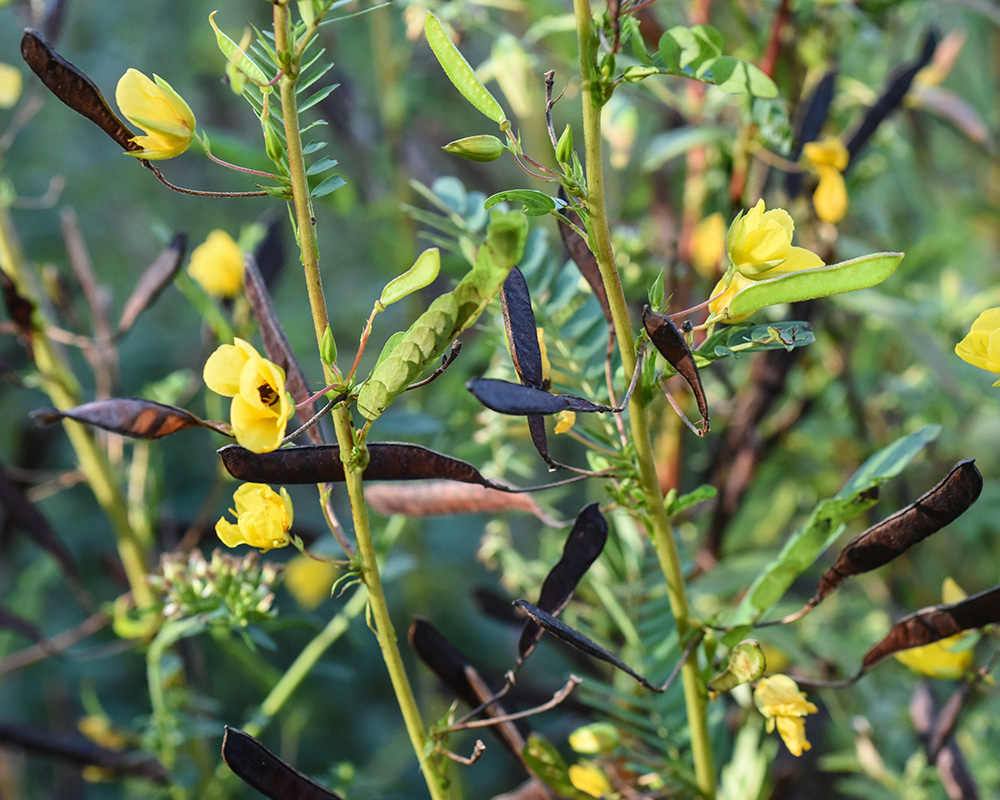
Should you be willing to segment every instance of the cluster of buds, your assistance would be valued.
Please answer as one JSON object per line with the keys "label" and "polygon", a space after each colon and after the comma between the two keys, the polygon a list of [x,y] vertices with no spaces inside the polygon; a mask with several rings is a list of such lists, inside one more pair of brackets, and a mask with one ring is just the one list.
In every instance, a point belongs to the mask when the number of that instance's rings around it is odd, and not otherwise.
{"label": "cluster of buds", "polygon": [[180,619],[209,614],[216,621],[232,627],[245,627],[252,623],[259,623],[273,617],[274,590],[281,577],[282,566],[261,560],[255,551],[243,556],[235,556],[215,550],[208,561],[198,549],[187,553],[167,553],[162,556],[159,572],[150,576],[150,583],[161,596],[163,604],[162,614],[165,619]]}

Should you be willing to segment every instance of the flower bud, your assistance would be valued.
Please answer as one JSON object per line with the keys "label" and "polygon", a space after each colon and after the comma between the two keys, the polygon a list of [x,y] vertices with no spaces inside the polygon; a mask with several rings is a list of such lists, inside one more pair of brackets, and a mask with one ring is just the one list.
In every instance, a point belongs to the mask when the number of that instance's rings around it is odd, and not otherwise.
{"label": "flower bud", "polygon": [[559,163],[567,163],[571,162],[573,153],[573,135],[571,126],[567,124],[557,143],[556,152],[556,158]]}
{"label": "flower bud", "polygon": [[494,161],[500,157],[506,149],[502,141],[493,135],[476,135],[453,141],[441,148],[448,152],[473,161],[482,162],[489,162]]}

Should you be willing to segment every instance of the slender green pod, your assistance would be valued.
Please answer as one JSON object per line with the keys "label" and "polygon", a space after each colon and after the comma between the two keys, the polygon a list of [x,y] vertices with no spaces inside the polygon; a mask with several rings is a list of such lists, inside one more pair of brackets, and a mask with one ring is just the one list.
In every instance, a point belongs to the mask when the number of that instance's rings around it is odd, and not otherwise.
{"label": "slender green pod", "polygon": [[376,420],[398,395],[448,349],[455,338],[475,322],[493,297],[500,291],[511,269],[522,255],[527,235],[527,218],[520,211],[492,215],[486,241],[479,249],[474,266],[451,292],[436,298],[429,307],[411,326],[388,353],[384,354],[359,393],[357,404],[359,412],[368,420]]}

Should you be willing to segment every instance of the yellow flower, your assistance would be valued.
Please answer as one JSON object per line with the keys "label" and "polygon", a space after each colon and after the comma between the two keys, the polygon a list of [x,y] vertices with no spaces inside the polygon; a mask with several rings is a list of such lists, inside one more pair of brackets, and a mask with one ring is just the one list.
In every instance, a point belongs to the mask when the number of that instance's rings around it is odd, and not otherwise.
{"label": "yellow flower", "polygon": [[848,198],[843,173],[848,164],[849,154],[844,144],[837,137],[829,137],[821,141],[806,143],[803,148],[803,157],[809,166],[819,177],[819,182],[813,196],[813,203],[817,214],[821,220],[834,224],[838,222],[845,216],[848,205]]}
{"label": "yellow flower", "polygon": [[175,157],[187,150],[194,136],[196,123],[193,113],[187,103],[166,81],[154,74],[153,80],[131,67],[118,82],[116,90],[116,101],[123,114],[130,122],[144,130],[147,135],[133,137],[132,141],[140,146],[140,150],[127,151],[128,155],[149,160],[159,160]]}
{"label": "yellow flower", "polygon": [[796,683],[788,676],[779,674],[768,677],[760,681],[754,692],[755,703],[766,719],[766,731],[771,732],[777,727],[778,732],[789,751],[795,756],[799,756],[805,751],[811,749],[811,745],[805,737],[805,716],[818,711],[817,707],[806,699],[806,695],[800,691]]}
{"label": "yellow flower", "polygon": [[285,566],[285,585],[301,607],[307,610],[312,610],[329,597],[338,572],[337,566],[329,562],[317,560],[305,555],[300,555],[290,560]]}
{"label": "yellow flower", "polygon": [[221,517],[216,524],[216,533],[225,545],[229,547],[246,544],[264,551],[285,546],[291,542],[288,533],[293,521],[293,510],[291,501],[286,489],[280,488],[280,495],[264,484],[254,483],[244,483],[236,491],[233,497],[235,508],[229,511],[238,520],[235,524]]}
{"label": "yellow flower", "polygon": [[23,83],[23,78],[21,72],[13,66],[5,63],[0,63],[0,108],[10,108],[14,106],[20,97]]}
{"label": "yellow flower", "polygon": [[956,354],[965,361],[982,369],[994,372],[1000,372],[1000,308],[992,308],[982,312],[972,325],[970,333],[955,347]]}
{"label": "yellow flower", "polygon": [[611,794],[613,790],[606,776],[596,765],[589,764],[573,764],[568,767],[568,777],[573,786],[580,791],[593,797],[600,798]]}
{"label": "yellow flower", "polygon": [[720,213],[716,212],[698,222],[693,231],[692,236],[691,258],[693,266],[699,274],[706,277],[715,275],[717,266],[725,251],[725,241],[726,237],[724,216]]}
{"label": "yellow flower", "polygon": [[730,267],[711,293],[710,312],[717,320],[727,323],[741,322],[753,314],[731,316],[727,310],[736,294],[755,281],[776,277],[780,274],[821,267],[825,264],[820,257],[807,249],[790,245],[795,225],[787,211],[779,208],[766,211],[764,201],[760,199],[754,208],[737,216],[730,228],[726,238],[726,248],[730,262]]}
{"label": "yellow flower", "polygon": [[199,283],[206,292],[214,297],[229,298],[233,297],[241,291],[244,271],[244,255],[241,249],[227,232],[217,229],[211,232],[203,243],[194,249],[188,269],[190,276]]}
{"label": "yellow flower", "polygon": [[[916,673],[938,679],[957,679],[966,673],[972,665],[974,658],[968,638],[976,636],[972,631],[965,631],[927,645],[911,648],[894,654],[896,659]],[[942,590],[942,598],[945,603],[952,604],[964,600],[967,595],[951,577],[945,579]]]}
{"label": "yellow flower", "polygon": [[563,410],[558,413],[557,418],[557,422],[554,429],[556,435],[566,433],[574,427],[576,419],[576,413],[571,410]]}
{"label": "yellow flower", "polygon": [[221,345],[209,358],[204,368],[203,377],[208,388],[217,393],[231,398],[230,419],[234,434],[239,444],[257,453],[268,452],[277,448],[284,437],[287,421],[295,412],[294,406],[285,388],[285,375],[282,369],[262,356],[246,341],[236,338],[233,345]]}

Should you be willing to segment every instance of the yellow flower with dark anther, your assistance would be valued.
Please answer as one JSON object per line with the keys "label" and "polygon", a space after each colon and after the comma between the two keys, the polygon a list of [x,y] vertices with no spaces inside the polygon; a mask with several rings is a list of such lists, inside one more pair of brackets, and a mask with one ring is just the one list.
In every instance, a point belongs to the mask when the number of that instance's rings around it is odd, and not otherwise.
{"label": "yellow flower with dark anther", "polygon": [[754,692],[754,700],[757,707],[766,719],[766,731],[771,732],[776,728],[787,748],[794,756],[799,756],[805,751],[812,748],[805,736],[805,716],[818,711],[816,705],[808,701],[793,679],[785,675],[778,674],[765,678],[759,682]]}
{"label": "yellow flower with dark anther", "polygon": [[9,64],[0,62],[0,108],[4,109],[13,107],[18,101],[20,97],[22,89],[23,81],[22,73],[15,67]]}
{"label": "yellow flower with dark anther", "polygon": [[710,312],[719,321],[729,323],[739,322],[749,318],[750,314],[733,316],[728,313],[728,307],[738,292],[755,281],[776,277],[780,274],[821,267],[825,264],[818,255],[802,247],[792,246],[794,222],[786,210],[778,208],[767,211],[762,198],[752,209],[737,216],[727,234],[725,246],[731,265],[711,293]]}
{"label": "yellow flower with dark anther", "polygon": [[300,606],[306,610],[313,610],[328,598],[339,570],[336,565],[327,561],[321,561],[306,555],[299,555],[289,561],[285,566],[285,585]]}
{"label": "yellow flower with dark anther", "polygon": [[[970,631],[965,631],[927,645],[907,649],[894,654],[896,659],[918,674],[937,679],[958,679],[968,672],[974,661],[970,639],[977,635]],[[942,591],[943,602],[950,604],[960,602],[966,598],[966,594],[951,577],[945,579]]]}
{"label": "yellow flower with dark anther", "polygon": [[[979,368],[1000,374],[1000,308],[991,308],[981,313],[972,325],[970,332],[955,348],[956,354],[965,361]],[[994,386],[1000,384],[999,380]]]}
{"label": "yellow flower with dark anther", "polygon": [[819,182],[813,196],[813,203],[817,214],[822,221],[836,224],[845,216],[848,205],[848,198],[843,173],[849,163],[849,154],[846,147],[841,140],[835,137],[829,137],[821,141],[806,143],[803,147],[802,155],[809,168],[818,175]]}
{"label": "yellow flower with dark anther", "polygon": [[205,384],[214,392],[232,398],[230,417],[233,433],[240,445],[258,453],[268,452],[277,448],[284,437],[287,421],[294,413],[294,406],[285,388],[285,373],[279,366],[264,358],[246,341],[236,338],[233,345],[222,345],[208,358],[203,373]]}
{"label": "yellow flower with dark anther", "polygon": [[234,297],[241,291],[244,271],[244,255],[242,250],[229,234],[222,230],[217,229],[212,231],[204,242],[194,249],[188,269],[189,275],[209,294],[215,297],[226,298]]}
{"label": "yellow flower with dark anther", "polygon": [[187,150],[194,138],[196,124],[193,112],[185,101],[166,81],[154,74],[153,80],[131,67],[118,82],[116,90],[116,101],[124,116],[133,124],[143,129],[147,135],[133,137],[132,141],[139,145],[139,150],[126,151],[128,155],[149,160],[161,160],[175,157]]}
{"label": "yellow flower with dark anther", "polygon": [[238,520],[235,524],[223,518],[219,519],[215,527],[218,536],[227,547],[246,544],[264,551],[285,546],[290,543],[289,531],[293,521],[293,507],[286,489],[282,487],[279,494],[266,485],[257,483],[244,483],[236,491],[233,497],[235,508],[229,511]]}

